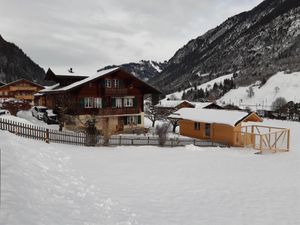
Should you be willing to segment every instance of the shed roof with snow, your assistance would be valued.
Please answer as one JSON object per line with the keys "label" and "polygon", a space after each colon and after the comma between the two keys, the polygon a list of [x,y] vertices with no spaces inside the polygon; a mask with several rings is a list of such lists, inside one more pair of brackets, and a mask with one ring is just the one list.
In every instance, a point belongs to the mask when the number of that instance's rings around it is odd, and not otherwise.
{"label": "shed roof with snow", "polygon": [[249,113],[241,111],[221,110],[210,109],[192,108],[182,108],[169,116],[169,118],[176,119],[181,119],[193,121],[198,122],[209,123],[213,123],[224,124],[232,126],[236,126],[242,122],[250,121],[261,122],[262,122],[262,120],[255,112]]}

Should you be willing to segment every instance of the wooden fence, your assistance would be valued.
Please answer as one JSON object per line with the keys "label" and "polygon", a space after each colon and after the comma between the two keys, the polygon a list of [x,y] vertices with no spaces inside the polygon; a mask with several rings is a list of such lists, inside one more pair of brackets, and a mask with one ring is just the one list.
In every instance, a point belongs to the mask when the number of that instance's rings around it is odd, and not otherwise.
{"label": "wooden fence", "polygon": [[[56,130],[31,125],[8,120],[0,117],[0,130],[6,130],[19,136],[44,141],[48,143],[52,142],[59,143],[76,145],[89,146],[101,146],[103,145],[118,146],[122,145],[127,146],[131,145],[136,146],[141,146],[148,145],[159,146],[159,137],[137,136],[125,136],[119,135],[110,137],[107,142],[102,136],[98,135],[88,135],[85,133],[67,132],[65,131],[61,132]],[[189,145],[192,145],[204,147],[229,147],[226,145],[210,141],[187,138],[167,138],[164,146],[173,147]]]}
{"label": "wooden fence", "polygon": [[290,130],[285,128],[274,127],[262,126],[253,125],[249,126],[242,127],[241,132],[235,132],[235,138],[238,144],[243,147],[251,147],[262,152],[267,150],[272,152],[283,151],[289,151],[290,147]]}

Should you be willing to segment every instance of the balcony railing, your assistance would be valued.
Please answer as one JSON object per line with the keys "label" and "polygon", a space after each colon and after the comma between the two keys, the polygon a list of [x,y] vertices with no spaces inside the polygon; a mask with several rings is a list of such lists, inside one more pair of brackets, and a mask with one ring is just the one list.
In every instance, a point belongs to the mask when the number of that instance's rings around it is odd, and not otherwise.
{"label": "balcony railing", "polygon": [[29,100],[33,100],[34,99],[33,95],[15,95],[14,97],[17,99]]}
{"label": "balcony railing", "polygon": [[11,86],[10,89],[10,91],[37,91],[37,88],[36,87],[24,86]]}
{"label": "balcony railing", "polygon": [[131,108],[108,108],[98,109],[98,114],[101,115],[115,115],[132,114],[136,114],[140,113],[139,109],[137,108],[133,108],[129,107]]}
{"label": "balcony railing", "polygon": [[105,88],[104,90],[104,94],[108,96],[121,95],[127,95],[128,91],[128,89],[124,88]]}

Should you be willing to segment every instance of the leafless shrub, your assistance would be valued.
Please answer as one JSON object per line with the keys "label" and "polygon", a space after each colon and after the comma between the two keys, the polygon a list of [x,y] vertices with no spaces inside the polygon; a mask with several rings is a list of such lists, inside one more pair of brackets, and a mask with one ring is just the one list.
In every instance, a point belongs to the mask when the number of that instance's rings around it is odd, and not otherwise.
{"label": "leafless shrub", "polygon": [[169,125],[168,123],[164,123],[161,125],[157,125],[156,128],[156,133],[158,136],[159,140],[159,144],[160,146],[164,146],[166,142],[167,138],[168,128],[169,130]]}

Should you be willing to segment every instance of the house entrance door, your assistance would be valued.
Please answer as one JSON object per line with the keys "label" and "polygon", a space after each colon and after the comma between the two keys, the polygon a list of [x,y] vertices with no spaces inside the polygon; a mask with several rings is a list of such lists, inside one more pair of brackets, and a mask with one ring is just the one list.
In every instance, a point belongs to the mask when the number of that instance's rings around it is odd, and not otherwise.
{"label": "house entrance door", "polygon": [[122,117],[118,117],[118,122],[117,131],[123,131],[124,129],[124,118]]}

